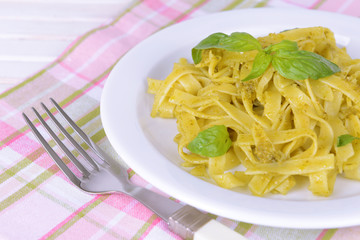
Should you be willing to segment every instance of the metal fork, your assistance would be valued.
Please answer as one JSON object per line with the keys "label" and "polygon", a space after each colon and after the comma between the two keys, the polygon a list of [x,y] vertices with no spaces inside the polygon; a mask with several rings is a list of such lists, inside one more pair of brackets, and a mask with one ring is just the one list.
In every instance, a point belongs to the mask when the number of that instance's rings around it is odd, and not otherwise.
{"label": "metal fork", "polygon": [[70,141],[73,146],[83,157],[83,161],[79,161],[69,149],[59,138],[35,108],[32,108],[41,124],[48,132],[59,147],[80,172],[81,176],[77,176],[62,160],[45,139],[25,113],[22,114],[26,122],[47,152],[66,176],[70,179],[72,183],[85,192],[92,194],[105,194],[117,192],[121,192],[133,197],[154,212],[168,223],[169,229],[186,239],[191,239],[197,237],[203,237],[210,234],[212,239],[215,235],[207,230],[201,234],[199,229],[203,229],[206,224],[211,232],[215,229],[223,233],[221,239],[228,234],[233,237],[235,236],[241,238],[230,238],[233,239],[244,239],[239,235],[220,224],[222,227],[213,222],[218,228],[209,225],[213,220],[206,214],[188,205],[184,206],[179,203],[151,191],[145,188],[140,187],[130,182],[127,171],[121,165],[111,158],[103,151],[87,136],[52,98],[50,98],[58,112],[96,155],[91,157],[67,131],[43,103],[41,105],[47,114],[63,135]]}

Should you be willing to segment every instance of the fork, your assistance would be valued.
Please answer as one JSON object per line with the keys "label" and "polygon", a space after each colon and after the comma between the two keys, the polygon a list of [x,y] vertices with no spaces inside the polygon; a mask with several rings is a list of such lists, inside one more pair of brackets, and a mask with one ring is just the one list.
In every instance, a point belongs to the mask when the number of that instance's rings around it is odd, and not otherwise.
{"label": "fork", "polygon": [[51,128],[36,109],[32,108],[41,124],[64,153],[75,166],[80,173],[74,173],[63,161],[42,135],[25,113],[22,114],[26,122],[34,134],[50,156],[61,170],[74,185],[86,192],[92,194],[108,194],[118,192],[126,194],[136,199],[151,210],[168,223],[169,229],[185,239],[193,239],[197,240],[206,239],[245,239],[243,236],[235,232],[216,221],[211,219],[208,215],[195,208],[188,205],[183,205],[175,201],[144,188],[136,185],[130,182],[126,169],[109,156],[86,135],[64,111],[54,99],[49,98],[59,113],[95,154],[89,154],[72,136],[43,103],[40,104],[49,117],[59,130],[70,142],[82,157],[81,161],[76,157]]}

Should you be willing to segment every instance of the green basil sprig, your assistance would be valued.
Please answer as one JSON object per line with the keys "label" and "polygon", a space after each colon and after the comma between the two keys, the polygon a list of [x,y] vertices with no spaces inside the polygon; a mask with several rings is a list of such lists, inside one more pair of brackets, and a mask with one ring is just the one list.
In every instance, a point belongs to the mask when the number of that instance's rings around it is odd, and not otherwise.
{"label": "green basil sprig", "polygon": [[243,79],[242,80],[242,81],[246,81],[259,77],[264,73],[271,63],[273,59],[273,56],[269,54],[267,54],[263,51],[260,51],[255,57],[252,69],[249,75]]}
{"label": "green basil sprig", "polygon": [[230,51],[243,52],[254,50],[258,50],[258,53],[254,59],[253,66],[249,75],[241,81],[247,81],[261,76],[271,64],[283,77],[294,80],[302,80],[310,78],[315,80],[329,76],[340,71],[340,68],[335,64],[323,57],[315,53],[307,51],[299,50],[296,42],[288,40],[284,40],[279,43],[271,45],[263,49],[259,41],[248,33],[240,32],[235,32],[230,35],[227,35],[223,33],[216,33],[212,34],[203,40],[192,49],[192,55],[195,65],[201,61],[202,53],[203,49],[218,48]]}
{"label": "green basil sprig", "polygon": [[230,35],[227,35],[223,33],[216,33],[212,34],[203,40],[192,49],[192,54],[193,60],[195,64],[199,63],[201,60],[201,54],[203,49],[215,48],[219,48],[224,49],[230,51],[243,52],[253,50],[263,50],[258,40],[251,35],[247,33],[243,32],[235,32]]}
{"label": "green basil sprig", "polygon": [[224,125],[216,125],[200,132],[188,145],[187,148],[192,152],[200,155],[206,157],[213,157],[220,156],[226,153],[231,146],[232,142],[229,136],[227,129]]}
{"label": "green basil sprig", "polygon": [[315,53],[307,51],[296,51],[278,50],[274,55],[272,63],[273,67],[279,72],[279,74],[286,78],[294,80],[301,80],[309,78],[316,80],[333,74],[340,71],[340,69],[337,65],[333,63],[321,56]]}
{"label": "green basil sprig", "polygon": [[288,40],[284,40],[279,43],[275,44],[273,44],[264,49],[265,52],[269,54],[273,52],[278,52],[279,50],[296,51],[298,50],[298,47],[296,42]]}
{"label": "green basil sprig", "polygon": [[352,136],[352,135],[349,134],[346,134],[338,136],[337,141],[337,145],[335,146],[340,147],[341,147],[346,145],[350,143],[355,140],[360,140],[360,138]]}

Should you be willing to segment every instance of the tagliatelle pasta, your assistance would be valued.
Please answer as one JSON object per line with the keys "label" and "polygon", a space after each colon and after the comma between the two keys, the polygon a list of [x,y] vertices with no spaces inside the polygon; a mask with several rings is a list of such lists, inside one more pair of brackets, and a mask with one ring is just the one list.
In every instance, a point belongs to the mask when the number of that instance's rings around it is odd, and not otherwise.
{"label": "tagliatelle pasta", "polygon": [[[319,79],[291,80],[283,77],[270,65],[261,76],[246,82],[241,81],[251,72],[254,59],[258,51],[236,52],[212,48],[203,51],[201,62],[195,65],[183,59],[174,64],[174,68],[165,80],[148,79],[149,93],[155,94],[151,117],[176,118],[179,133],[175,137],[179,154],[184,161],[183,166],[189,168],[191,174],[208,179],[225,188],[248,187],[254,195],[261,196],[270,192],[285,194],[295,186],[297,180],[305,178],[309,180],[309,189],[314,195],[328,196],[332,193],[336,177],[340,174],[347,178],[360,180],[360,140],[355,140],[345,146],[337,147],[337,137],[346,133],[360,138],[360,60],[351,58],[344,48],[337,47],[333,33],[328,28],[314,27],[290,30],[258,38],[263,48],[287,40],[295,41],[300,49],[317,53],[341,67],[341,72]],[[227,127],[233,144],[224,155],[213,157],[205,157],[188,151],[186,146],[202,131],[216,125],[223,125]]]}

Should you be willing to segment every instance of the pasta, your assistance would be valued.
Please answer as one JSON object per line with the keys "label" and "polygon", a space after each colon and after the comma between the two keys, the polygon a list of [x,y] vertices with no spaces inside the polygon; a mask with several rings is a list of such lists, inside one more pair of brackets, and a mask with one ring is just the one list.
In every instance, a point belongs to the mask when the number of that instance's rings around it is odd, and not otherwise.
{"label": "pasta", "polygon": [[[148,93],[155,94],[151,117],[176,118],[178,133],[174,139],[178,146],[178,152],[184,161],[183,166],[190,169],[190,174],[213,181],[221,187],[231,189],[239,187],[248,187],[253,195],[262,196],[269,193],[287,194],[295,185],[298,180],[306,178],[309,182],[308,188],[314,195],[329,196],[333,191],[335,181],[338,174],[351,179],[360,180],[360,141],[356,139],[345,146],[337,146],[337,140],[340,135],[349,134],[355,137],[360,137],[360,60],[351,58],[344,49],[336,46],[334,35],[329,29],[321,27],[310,27],[290,30],[257,38],[263,47],[278,43],[285,39],[295,41],[300,49],[316,53],[338,65],[342,71],[327,77],[318,79],[292,80],[281,76],[271,64],[261,76],[246,82],[242,81],[251,71],[257,51],[236,52],[213,48],[202,50],[202,60],[196,65],[183,59],[174,64],[173,71],[163,80],[148,78]],[[216,125],[223,125],[227,128],[232,144],[228,151],[220,156],[206,157],[190,152],[186,146],[202,131]]]}

